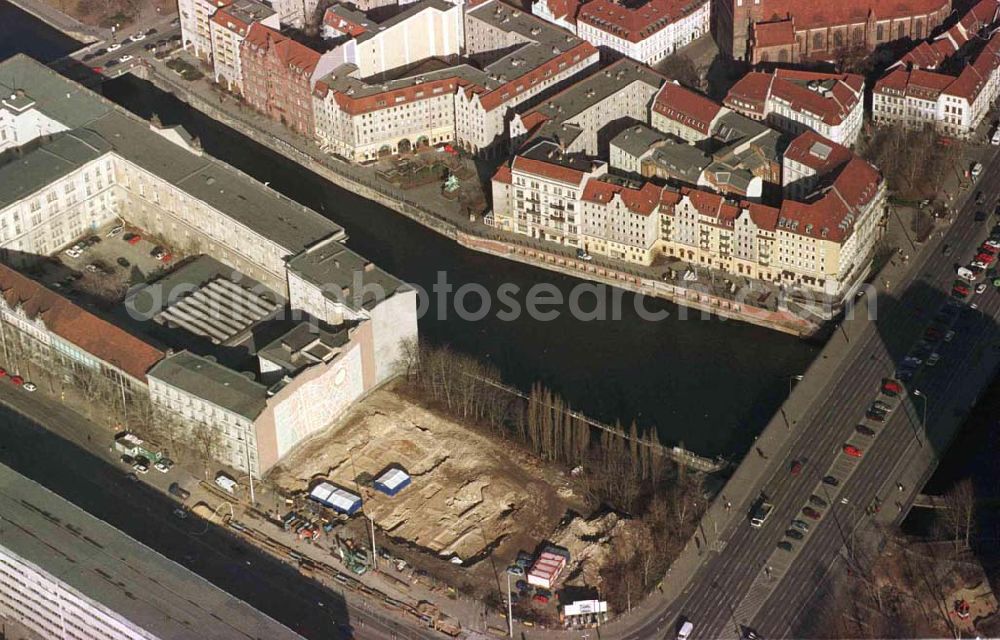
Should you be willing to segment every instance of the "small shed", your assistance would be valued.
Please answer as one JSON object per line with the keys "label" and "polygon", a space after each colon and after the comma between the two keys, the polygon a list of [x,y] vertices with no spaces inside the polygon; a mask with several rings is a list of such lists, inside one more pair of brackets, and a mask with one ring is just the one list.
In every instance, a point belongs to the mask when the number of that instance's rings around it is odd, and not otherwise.
{"label": "small shed", "polygon": [[411,484],[411,477],[404,471],[398,468],[391,468],[377,478],[374,482],[375,489],[391,497],[396,495],[403,489]]}
{"label": "small shed", "polygon": [[322,482],[314,487],[309,494],[310,498],[333,509],[338,512],[348,515],[353,515],[362,505],[362,498],[350,492],[335,486],[327,482]]}

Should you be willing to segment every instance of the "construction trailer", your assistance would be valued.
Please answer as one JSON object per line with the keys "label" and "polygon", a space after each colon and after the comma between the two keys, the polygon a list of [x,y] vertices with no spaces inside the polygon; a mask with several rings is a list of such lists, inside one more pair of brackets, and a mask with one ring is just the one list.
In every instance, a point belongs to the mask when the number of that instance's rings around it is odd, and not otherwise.
{"label": "construction trailer", "polygon": [[527,582],[532,585],[551,590],[556,583],[560,575],[565,568],[567,563],[567,557],[563,554],[554,552],[551,550],[545,550],[539,556],[527,574]]}
{"label": "construction trailer", "polygon": [[350,516],[357,512],[362,506],[362,501],[361,497],[346,490],[335,486],[327,482],[322,482],[314,487],[309,494],[309,498],[333,509],[339,513],[345,514]]}

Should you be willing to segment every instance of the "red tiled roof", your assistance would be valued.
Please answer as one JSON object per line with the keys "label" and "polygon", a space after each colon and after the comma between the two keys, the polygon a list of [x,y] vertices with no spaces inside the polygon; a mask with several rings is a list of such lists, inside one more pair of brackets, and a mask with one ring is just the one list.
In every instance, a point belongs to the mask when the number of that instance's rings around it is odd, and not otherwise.
{"label": "red tiled roof", "polygon": [[845,147],[830,140],[811,130],[806,130],[792,141],[785,151],[784,157],[810,167],[820,175],[824,175],[845,164],[853,157],[852,152]]}
{"label": "red tiled roof", "polygon": [[250,26],[249,24],[237,18],[227,11],[227,7],[222,7],[211,16],[210,20],[222,27],[235,32],[241,35],[245,35]]}
{"label": "red tiled roof", "polygon": [[615,195],[619,196],[626,207],[634,213],[646,216],[650,215],[655,211],[660,199],[660,189],[650,182],[645,182],[639,190],[597,179],[590,179],[583,190],[582,200],[603,204],[610,202]]}
{"label": "red tiled roof", "polygon": [[499,182],[505,184],[512,184],[512,173],[510,167],[506,164],[502,164],[495,173],[492,178],[492,182]]}
{"label": "red tiled roof", "polygon": [[543,161],[518,155],[513,159],[512,169],[566,183],[578,186],[582,183],[586,174],[583,172],[560,164]]}
{"label": "red tiled roof", "polygon": [[632,9],[612,0],[593,0],[580,7],[576,19],[615,36],[634,42],[640,42],[704,5],[709,0],[704,0],[696,5],[692,0],[650,0]]}
{"label": "red tiled roof", "polygon": [[833,181],[832,186],[817,200],[810,202],[802,202],[786,200],[781,204],[781,218],[784,223],[785,228],[802,235],[838,242],[843,242],[853,230],[855,213],[869,202],[877,192],[882,179],[877,169],[859,157],[854,156],[847,163]]}
{"label": "red tiled roof", "polygon": [[576,23],[576,16],[581,4],[579,0],[545,0],[547,6],[552,15],[557,19],[563,19],[571,23]]}
{"label": "red tiled roof", "polygon": [[[806,111],[822,119],[826,124],[834,126],[840,124],[857,105],[862,98],[863,78],[853,74],[827,74],[777,69],[770,87],[770,94],[784,100],[796,111]],[[827,96],[809,88],[802,83],[832,81],[836,82]]]}
{"label": "red tiled roof", "polygon": [[482,108],[486,111],[490,111],[508,102],[522,93],[533,88],[537,82],[549,76],[561,73],[568,67],[578,63],[597,53],[597,49],[590,43],[586,41],[582,41],[569,50],[548,59],[545,63],[506,83],[494,89],[484,92],[480,98]]}
{"label": "red tiled roof", "polygon": [[[370,94],[360,97],[354,97],[338,90],[333,96],[341,110],[348,114],[355,115],[377,111],[401,104],[441,97],[441,92],[435,93],[436,88],[451,94],[464,83],[459,77],[453,76],[406,86],[402,88]],[[321,96],[325,96],[330,89],[324,81],[317,81],[316,92]]]}
{"label": "red tiled roof", "polygon": [[774,231],[781,212],[778,208],[758,203],[748,202],[744,202],[740,204],[748,210],[751,219],[758,228],[770,231]]}
{"label": "red tiled roof", "polygon": [[758,48],[764,48],[768,47],[794,44],[796,42],[795,37],[793,20],[782,20],[774,22],[759,22],[754,24],[753,29],[754,46]]}
{"label": "red tiled roof", "polygon": [[333,29],[354,38],[355,38],[365,33],[369,30],[363,25],[353,21],[344,16],[337,13],[331,8],[327,8],[323,17],[323,24]]}
{"label": "red tiled roof", "polygon": [[273,50],[281,62],[291,70],[302,75],[311,75],[320,59],[321,54],[303,45],[260,23],[254,23],[250,28],[244,44],[267,51]]}
{"label": "red tiled roof", "polygon": [[703,95],[673,82],[666,82],[657,94],[652,108],[663,116],[696,130],[705,135],[709,133],[712,122],[722,108],[722,106]]}
{"label": "red tiled roof", "polygon": [[760,0],[760,4],[754,6],[755,15],[766,16],[772,21],[775,17],[794,16],[796,29],[800,31],[810,29],[866,22],[870,14],[879,20],[901,18],[924,15],[942,10],[949,11],[951,0],[839,0],[835,1],[809,0]]}
{"label": "red tiled roof", "polygon": [[[732,86],[723,102],[725,106],[742,111],[747,111],[748,107],[744,105],[752,105],[748,108],[763,117],[766,101],[773,78],[771,74],[760,72],[751,72],[746,74]],[[733,104],[733,99],[741,101],[742,105]]]}
{"label": "red tiled roof", "polygon": [[153,365],[165,356],[163,352],[138,338],[84,310],[64,298],[7,266],[0,264],[0,294],[10,307],[20,307],[29,318],[35,320],[40,318],[48,330],[100,360],[115,366],[138,380],[145,381],[145,374]]}

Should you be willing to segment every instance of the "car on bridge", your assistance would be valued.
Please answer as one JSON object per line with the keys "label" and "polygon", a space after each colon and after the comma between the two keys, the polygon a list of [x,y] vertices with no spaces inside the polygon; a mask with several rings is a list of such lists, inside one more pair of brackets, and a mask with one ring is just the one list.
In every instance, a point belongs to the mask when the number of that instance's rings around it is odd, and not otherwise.
{"label": "car on bridge", "polygon": [[864,455],[861,449],[853,445],[849,444],[845,444],[843,447],[843,451],[846,455],[857,458],[860,458]]}

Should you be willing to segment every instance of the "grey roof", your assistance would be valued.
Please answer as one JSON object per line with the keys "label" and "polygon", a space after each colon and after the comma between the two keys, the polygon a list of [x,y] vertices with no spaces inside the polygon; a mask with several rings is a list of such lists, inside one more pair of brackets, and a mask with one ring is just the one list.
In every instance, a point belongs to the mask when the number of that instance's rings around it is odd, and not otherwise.
{"label": "grey roof", "polygon": [[355,98],[360,98],[385,92],[408,88],[420,83],[456,78],[465,80],[475,85],[487,87],[498,85],[482,71],[464,63],[428,72],[415,73],[385,81],[364,80],[357,75],[358,67],[352,63],[346,63],[337,67],[330,73],[318,79],[331,89]]}
{"label": "grey roof", "polygon": [[0,209],[31,195],[110,151],[112,147],[97,135],[85,130],[77,130],[69,132],[62,132],[34,140],[23,146],[9,150],[0,155]]}
{"label": "grey roof", "polygon": [[675,143],[671,141],[667,141],[656,148],[648,158],[648,161],[663,169],[668,175],[695,185],[701,173],[711,162],[711,158],[698,148],[692,145]]}
{"label": "grey roof", "polygon": [[548,119],[539,130],[538,135],[551,138],[562,137],[569,129],[563,123],[570,121],[583,112],[636,82],[646,83],[655,91],[667,80],[648,67],[628,59],[622,59],[603,69],[591,74],[543,102],[527,113],[538,112],[545,115]]}
{"label": "grey roof", "polygon": [[161,382],[251,420],[256,419],[266,406],[267,387],[245,376],[214,361],[187,351],[181,351],[163,359],[148,372],[147,377]]}
{"label": "grey roof", "polygon": [[20,89],[32,100],[39,111],[71,129],[83,125],[116,108],[114,104],[79,84],[69,80],[31,58],[22,54],[18,54],[0,63],[0,95],[10,96]]}
{"label": "grey roof", "polygon": [[639,158],[655,145],[668,139],[667,135],[642,123],[628,127],[610,141],[610,145],[619,149],[630,156]]}
{"label": "grey roof", "polygon": [[155,637],[176,640],[251,640],[301,640],[301,636],[180,565],[168,559],[5,465],[0,465],[0,547],[76,592],[116,613]]}
{"label": "grey roof", "polygon": [[317,213],[281,195],[232,167],[205,154],[197,155],[157,134],[145,122],[115,111],[87,125],[110,143],[117,154],[219,210],[243,225],[285,248],[292,255],[331,235],[343,236],[343,228]]}
{"label": "grey roof", "polygon": [[336,331],[327,330],[309,322],[302,322],[258,351],[258,357],[271,362],[281,367],[288,373],[294,375],[303,369],[318,362],[329,360],[331,356],[339,352],[339,348],[349,342],[349,325],[343,325]]}
{"label": "grey roof", "polygon": [[531,147],[522,152],[518,153],[518,156],[568,168],[585,173],[589,173],[595,170],[602,162],[593,158],[580,153],[563,153],[558,145],[549,141],[541,140],[535,142]]}
{"label": "grey roof", "polygon": [[242,21],[249,24],[268,18],[276,13],[272,7],[258,0],[237,0],[224,7],[225,12]]}
{"label": "grey roof", "polygon": [[288,262],[288,270],[321,289],[327,298],[344,304],[351,309],[372,309],[380,302],[400,290],[410,290],[409,286],[397,278],[379,268],[369,261],[338,242],[326,242],[296,256]]}
{"label": "grey roof", "polygon": [[[111,151],[214,207],[248,228],[277,243],[294,254],[332,235],[345,238],[343,228],[305,207],[281,195],[234,168],[205,154],[193,153],[153,131],[149,124],[70,80],[62,77],[32,59],[19,55],[0,63],[0,87],[20,87],[35,100],[39,110],[69,127],[71,136],[54,134],[28,147],[31,153],[45,151],[27,166],[7,161],[0,170],[7,172],[0,181],[0,203],[9,203],[30,193],[67,173],[80,164]],[[22,177],[17,167],[26,169]],[[42,167],[52,161],[53,167]]]}
{"label": "grey roof", "polygon": [[716,183],[720,185],[727,185],[733,189],[746,193],[750,183],[754,176],[748,170],[740,168],[734,168],[726,164],[716,162],[708,166],[705,171],[713,174]]}

